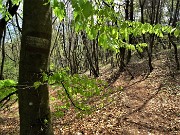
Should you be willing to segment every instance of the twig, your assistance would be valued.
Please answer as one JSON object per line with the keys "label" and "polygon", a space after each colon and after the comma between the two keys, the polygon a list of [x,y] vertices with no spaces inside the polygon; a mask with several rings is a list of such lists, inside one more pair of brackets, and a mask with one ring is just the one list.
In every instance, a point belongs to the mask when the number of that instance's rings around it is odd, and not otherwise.
{"label": "twig", "polygon": [[65,86],[64,85],[64,84],[61,80],[61,83],[67,95],[67,96],[74,107],[75,107],[82,111],[86,111],[85,110],[81,108],[76,105],[75,104],[72,99]]}
{"label": "twig", "polygon": [[18,20],[17,12],[15,15],[15,16],[17,27],[20,32],[21,34],[22,32],[22,28],[21,30]]}
{"label": "twig", "polygon": [[[13,92],[9,94],[1,100],[0,99],[0,104],[4,102],[5,100],[10,101],[8,99],[13,95],[18,93],[17,89],[16,91]],[[6,101],[6,103],[7,103],[7,102]]]}

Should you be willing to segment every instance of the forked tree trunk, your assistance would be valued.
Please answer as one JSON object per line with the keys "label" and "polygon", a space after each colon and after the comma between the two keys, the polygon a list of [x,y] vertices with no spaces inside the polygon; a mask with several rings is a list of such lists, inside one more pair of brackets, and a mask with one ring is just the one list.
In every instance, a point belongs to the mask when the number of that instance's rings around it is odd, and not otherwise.
{"label": "forked tree trunk", "polygon": [[40,0],[24,0],[23,11],[23,17],[22,36],[20,56],[19,75],[19,86],[18,93],[19,103],[20,125],[20,135],[53,135],[51,124],[51,120],[49,102],[49,98],[48,87],[47,85],[43,85],[36,89],[32,85],[37,81],[41,80],[41,72],[47,72],[48,68],[48,62],[51,40],[52,27],[51,20],[52,18],[50,5],[42,5],[48,1]]}

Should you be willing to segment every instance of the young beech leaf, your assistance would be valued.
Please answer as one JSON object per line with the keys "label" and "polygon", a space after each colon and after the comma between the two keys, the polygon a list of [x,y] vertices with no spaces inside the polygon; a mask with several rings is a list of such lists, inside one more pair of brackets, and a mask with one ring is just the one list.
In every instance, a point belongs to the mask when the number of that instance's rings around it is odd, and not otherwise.
{"label": "young beech leaf", "polygon": [[34,86],[36,90],[42,83],[38,81],[34,83],[33,86],[33,88]]}
{"label": "young beech leaf", "polygon": [[22,0],[11,0],[14,5],[18,5]]}
{"label": "young beech leaf", "polygon": [[93,15],[93,9],[92,4],[88,1],[87,1],[82,8],[83,8],[83,14],[86,19],[91,15]]}
{"label": "young beech leaf", "polygon": [[177,38],[179,35],[180,37],[180,30],[178,29],[177,28],[174,32],[174,36]]}
{"label": "young beech leaf", "polygon": [[61,22],[62,20],[65,16],[66,12],[65,14],[65,6],[63,2],[59,2],[55,1],[53,5],[53,10],[55,14],[59,19]]}
{"label": "young beech leaf", "polygon": [[177,28],[173,28],[173,30],[172,28],[170,33],[173,33],[176,29]]}

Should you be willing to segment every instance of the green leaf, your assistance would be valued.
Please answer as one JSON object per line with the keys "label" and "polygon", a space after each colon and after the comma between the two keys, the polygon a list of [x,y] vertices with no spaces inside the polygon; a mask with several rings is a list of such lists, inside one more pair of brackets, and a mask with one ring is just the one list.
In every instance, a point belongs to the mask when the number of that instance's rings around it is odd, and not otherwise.
{"label": "green leaf", "polygon": [[50,100],[55,101],[57,99],[55,97],[51,96],[50,95]]}
{"label": "green leaf", "polygon": [[146,33],[145,29],[142,29],[142,33],[145,34]]}
{"label": "green leaf", "polygon": [[128,49],[134,51],[135,50],[135,46],[131,44],[127,44],[126,47]]}
{"label": "green leaf", "polygon": [[82,9],[83,7],[83,11],[82,11],[84,16],[86,19],[90,16],[93,15],[93,9],[92,4],[88,1],[83,5]]}
{"label": "green leaf", "polygon": [[55,14],[59,19],[61,22],[62,20],[65,16],[66,12],[65,14],[65,6],[63,2],[58,2],[60,3],[55,2],[53,6],[53,10]]}
{"label": "green leaf", "polygon": [[60,108],[56,108],[57,110],[55,113],[56,116],[58,117],[62,117],[66,114],[62,111],[58,109]]}
{"label": "green leaf", "polygon": [[128,28],[125,28],[124,33],[125,39],[128,43],[129,40],[129,37]]}
{"label": "green leaf", "polygon": [[170,26],[169,25],[166,31],[166,32],[170,34],[173,28]]}
{"label": "green leaf", "polygon": [[171,29],[170,33],[173,33],[176,29],[177,28],[172,28],[174,29]]}
{"label": "green leaf", "polygon": [[48,122],[48,120],[46,119],[44,119],[44,124],[47,124]]}
{"label": "green leaf", "polygon": [[33,88],[34,86],[36,90],[42,83],[38,81],[34,83],[33,86]]}
{"label": "green leaf", "polygon": [[105,34],[101,34],[98,39],[99,46],[100,45],[105,46],[106,44],[105,43],[107,40],[107,35]]}
{"label": "green leaf", "polygon": [[180,37],[180,30],[178,29],[177,28],[174,32],[174,36],[177,38],[179,35]]}
{"label": "green leaf", "polygon": [[48,79],[48,75],[45,73],[42,74],[43,78],[43,82],[47,81]]}
{"label": "green leaf", "polygon": [[23,0],[11,0],[14,6],[15,5],[19,5],[19,3]]}
{"label": "green leaf", "polygon": [[7,87],[16,86],[17,84],[18,83],[13,80],[7,79],[5,80],[0,80],[0,89]]}
{"label": "green leaf", "polygon": [[148,43],[140,43],[139,46],[144,48],[145,47],[149,46],[146,44]]}
{"label": "green leaf", "polygon": [[154,30],[159,29],[161,29],[161,25],[160,24],[156,24],[154,27]]}
{"label": "green leaf", "polygon": [[162,29],[163,32],[167,32],[167,31],[169,27],[167,26],[163,26]]}
{"label": "green leaf", "polygon": [[58,0],[52,0],[51,4],[53,8],[58,7],[59,7],[59,3]]}
{"label": "green leaf", "polygon": [[144,24],[143,23],[141,29],[143,34],[145,34],[147,31],[148,33],[151,28],[151,25],[147,23]]}
{"label": "green leaf", "polygon": [[162,32],[160,31],[158,34],[159,37],[163,38],[164,37]]}
{"label": "green leaf", "polygon": [[98,31],[96,27],[90,27],[92,28],[86,27],[86,31],[87,35],[90,40],[95,39],[97,36]]}

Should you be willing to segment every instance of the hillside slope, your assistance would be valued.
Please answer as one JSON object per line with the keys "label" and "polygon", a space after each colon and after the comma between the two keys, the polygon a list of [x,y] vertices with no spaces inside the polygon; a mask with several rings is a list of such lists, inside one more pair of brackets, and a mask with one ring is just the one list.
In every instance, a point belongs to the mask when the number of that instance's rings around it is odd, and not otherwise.
{"label": "hillside slope", "polygon": [[[154,135],[179,135],[180,133],[180,72],[175,70],[175,65],[173,61],[173,56],[170,56],[168,52],[164,52],[159,54],[153,61],[154,68],[153,73],[147,74],[148,70],[147,65],[147,60],[145,59],[138,62],[133,59],[127,68],[133,75],[135,79],[131,79],[131,77],[127,71],[120,73],[115,69],[111,69],[108,65],[101,70],[102,76],[99,78],[109,81],[109,86],[104,90],[102,94],[106,94],[105,98],[100,97],[96,97],[91,99],[90,104],[94,106],[97,105],[99,109],[81,118],[76,115],[73,108],[66,112],[64,117],[59,118],[53,115],[53,123],[55,134],[58,135],[62,134],[65,135],[84,135],[82,134],[91,135],[95,134],[100,135],[113,135]],[[16,104],[5,111],[1,111],[0,120],[0,135],[14,135],[18,134],[19,129],[18,112],[17,104]],[[54,103],[59,101],[54,101],[51,103],[53,112],[54,112]],[[51,90],[51,96],[56,92]]]}

